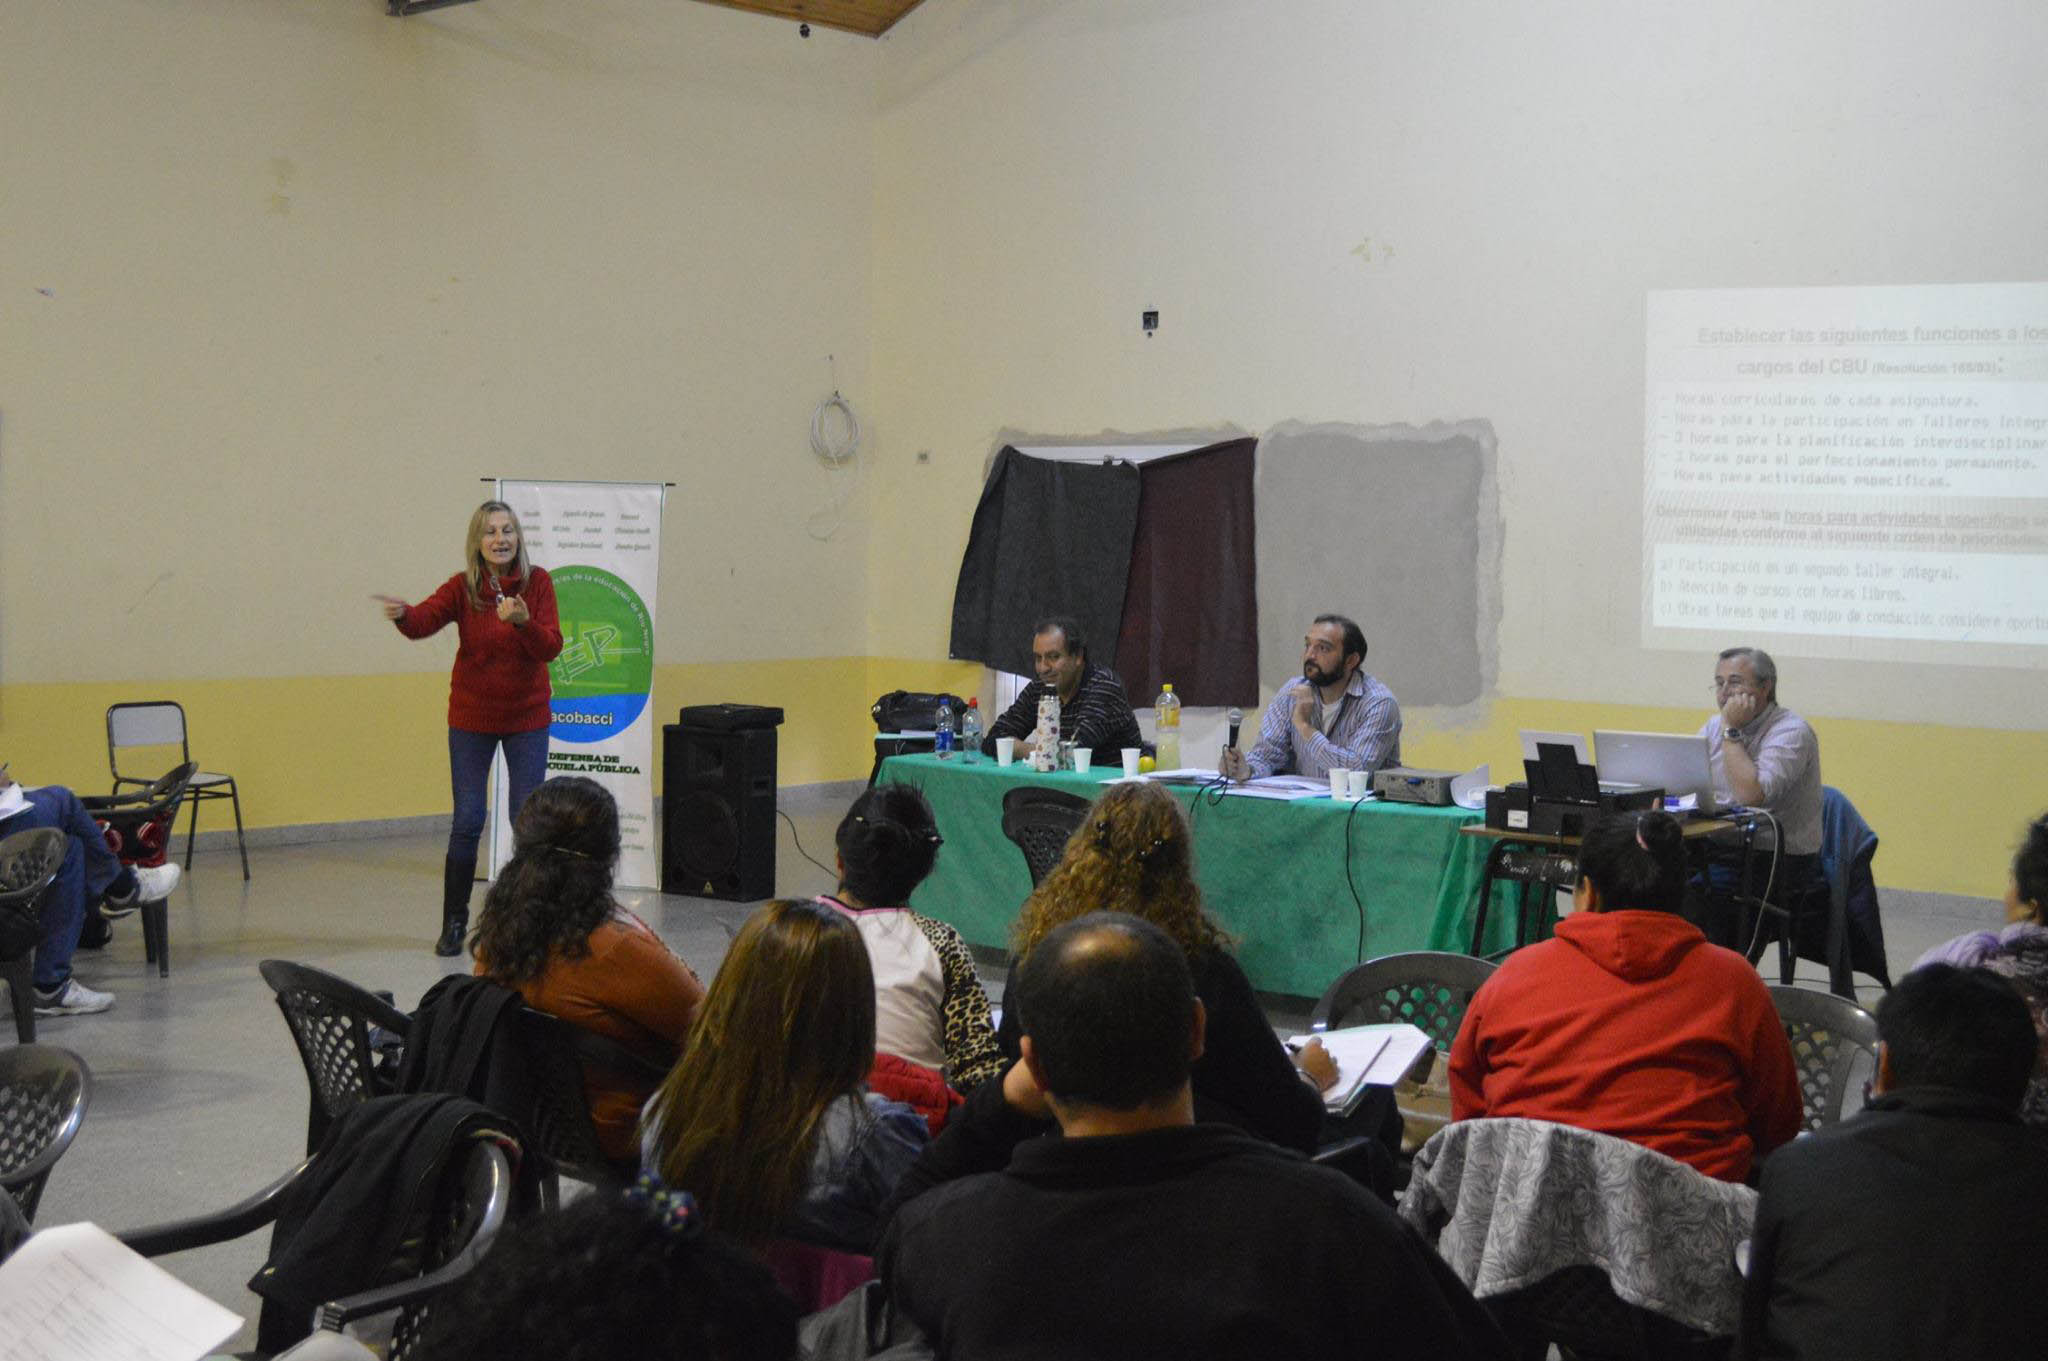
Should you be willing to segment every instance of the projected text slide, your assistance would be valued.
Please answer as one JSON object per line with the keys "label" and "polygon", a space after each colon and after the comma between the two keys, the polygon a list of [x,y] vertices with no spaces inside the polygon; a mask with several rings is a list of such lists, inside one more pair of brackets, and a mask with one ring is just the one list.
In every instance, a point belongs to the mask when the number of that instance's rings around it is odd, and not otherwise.
{"label": "projected text slide", "polygon": [[1921,288],[1842,288],[1659,293],[1650,296],[1647,358],[1643,637],[1649,646],[1698,646],[1700,631],[1737,639],[1755,634],[1799,634],[1805,654],[2039,666],[2048,656],[2048,285],[1973,285]]}

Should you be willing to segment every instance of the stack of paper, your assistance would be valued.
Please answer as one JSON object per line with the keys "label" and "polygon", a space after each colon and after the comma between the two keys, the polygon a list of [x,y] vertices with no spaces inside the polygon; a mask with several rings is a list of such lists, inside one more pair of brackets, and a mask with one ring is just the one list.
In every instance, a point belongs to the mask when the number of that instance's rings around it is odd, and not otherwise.
{"label": "stack of paper", "polygon": [[46,1229],[31,1235],[0,1269],[0,1361],[194,1361],[234,1334],[244,1320],[197,1293],[93,1224],[79,1223]]}

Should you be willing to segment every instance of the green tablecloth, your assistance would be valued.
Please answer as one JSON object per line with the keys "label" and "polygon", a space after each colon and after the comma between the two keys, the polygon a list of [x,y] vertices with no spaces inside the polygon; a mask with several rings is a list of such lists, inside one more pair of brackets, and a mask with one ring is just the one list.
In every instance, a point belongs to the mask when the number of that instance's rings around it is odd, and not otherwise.
{"label": "green tablecloth", "polygon": [[[1358,959],[1418,949],[1467,950],[1485,847],[1457,830],[1481,819],[1477,812],[1369,802],[1355,805],[1317,798],[1287,802],[1243,797],[1196,799],[1195,790],[1175,789],[1192,818],[1197,877],[1210,910],[1241,942],[1237,955],[1257,989],[1312,998]],[[1090,797],[1121,772],[1040,774],[1023,767],[906,754],[886,759],[879,779],[916,786],[930,799],[944,842],[933,873],[912,897],[915,908],[957,927],[971,944],[1001,948],[1031,885],[1022,855],[1000,829],[1004,792],[1020,783],[1049,785]],[[1513,940],[1513,912],[1497,910],[1488,924],[1488,949],[1507,947]],[[1360,954],[1360,899],[1364,905],[1364,945]]]}

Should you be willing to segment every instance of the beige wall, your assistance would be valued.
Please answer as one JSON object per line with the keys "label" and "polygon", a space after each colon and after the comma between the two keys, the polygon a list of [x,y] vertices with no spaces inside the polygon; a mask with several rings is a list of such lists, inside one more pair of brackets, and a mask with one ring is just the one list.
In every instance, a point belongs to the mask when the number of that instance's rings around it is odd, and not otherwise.
{"label": "beige wall", "polygon": [[[1496,433],[1506,541],[1498,695],[1468,711],[1411,715],[1412,756],[1490,756],[1520,720],[1595,704],[1696,717],[1708,659],[1639,648],[1635,617],[1644,293],[1651,288],[2048,279],[2048,97],[2036,74],[2048,10],[1988,0],[1704,6],[1600,0],[1541,6],[1306,0],[928,0],[879,43],[677,0],[494,0],[398,21],[373,0],[81,0],[0,7],[0,740],[28,778],[96,782],[108,698],[187,693],[218,765],[261,771],[250,810],[258,824],[432,811],[445,804],[438,711],[451,645],[403,643],[373,618],[368,592],[423,593],[453,566],[480,474],[674,479],[658,621],[658,705],[752,697],[789,706],[782,779],[848,778],[867,765],[857,714],[876,690],[962,676],[942,661],[952,585],[985,458],[1003,430],[1048,434],[1487,419]],[[1850,666],[1785,658],[1786,688],[1886,837],[1886,882],[1990,893],[2048,751],[2038,673]],[[811,408],[836,385],[861,409],[871,463],[829,542],[808,532],[845,485],[807,452]],[[1971,752],[1964,816],[1921,827],[1918,781],[1878,774]],[[305,753],[328,753],[337,783],[317,802],[289,784]]]}
{"label": "beige wall", "polygon": [[[25,682],[271,677],[446,670],[453,644],[407,645],[374,618],[370,591],[421,596],[459,565],[461,535],[486,475],[674,480],[657,625],[666,661],[864,655],[864,518],[859,506],[829,543],[806,531],[841,486],[809,453],[809,415],[836,383],[857,399],[868,388],[872,42],[667,0],[499,0],[397,21],[375,0],[85,0],[0,8],[0,590],[0,681]],[[40,578],[59,563],[90,577],[76,590]]]}
{"label": "beige wall", "polygon": [[[879,488],[907,530],[871,542],[872,648],[910,656],[943,648],[947,597],[984,460],[1002,429],[1052,436],[1232,425],[1258,433],[1290,420],[1381,424],[1486,419],[1496,434],[1505,538],[1498,694],[1467,711],[1410,713],[1406,753],[1416,761],[1513,760],[1516,725],[1608,726],[1603,711],[1689,728],[1704,717],[1712,656],[1643,650],[1637,630],[1645,292],[1665,288],[2048,279],[2048,90],[2034,72],[2048,41],[2048,7],[1995,3],[1684,4],[1605,0],[1539,5],[1311,0],[1009,4],[927,0],[903,26],[880,76],[874,275]],[[1781,657],[1786,700],[1818,724],[1828,765],[1886,837],[1877,870],[1888,883],[2000,892],[2012,836],[2044,800],[2048,715],[2038,671],[1858,665]],[[1148,340],[1138,318],[1153,307],[1162,325]]]}

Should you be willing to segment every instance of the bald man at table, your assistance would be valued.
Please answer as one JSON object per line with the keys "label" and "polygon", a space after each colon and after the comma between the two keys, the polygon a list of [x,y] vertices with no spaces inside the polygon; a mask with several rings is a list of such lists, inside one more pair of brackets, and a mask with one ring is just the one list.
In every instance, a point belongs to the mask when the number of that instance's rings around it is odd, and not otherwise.
{"label": "bald man at table", "polygon": [[1114,671],[1091,664],[1079,625],[1071,618],[1056,616],[1040,621],[1033,631],[1032,654],[1035,678],[989,729],[981,747],[986,755],[995,755],[997,738],[1015,737],[1019,758],[1031,754],[1041,698],[1049,693],[1058,696],[1061,739],[1092,751],[1106,766],[1115,764],[1122,748],[1141,746],[1142,736],[1123,684]]}

